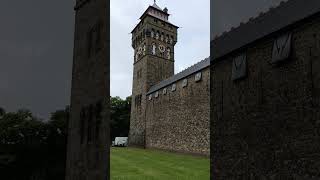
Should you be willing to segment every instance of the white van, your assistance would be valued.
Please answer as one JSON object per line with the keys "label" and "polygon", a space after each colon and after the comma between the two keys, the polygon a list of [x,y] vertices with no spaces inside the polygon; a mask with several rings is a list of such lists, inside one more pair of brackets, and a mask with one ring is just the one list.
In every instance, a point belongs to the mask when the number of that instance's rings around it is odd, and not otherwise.
{"label": "white van", "polygon": [[117,137],[116,136],[114,145],[116,146],[120,146],[124,147],[128,145],[128,137]]}

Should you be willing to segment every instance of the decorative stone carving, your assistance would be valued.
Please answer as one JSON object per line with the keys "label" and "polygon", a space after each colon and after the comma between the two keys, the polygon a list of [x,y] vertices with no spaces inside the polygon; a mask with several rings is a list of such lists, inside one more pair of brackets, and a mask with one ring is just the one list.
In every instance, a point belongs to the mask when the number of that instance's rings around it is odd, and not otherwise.
{"label": "decorative stone carving", "polygon": [[165,52],[165,47],[163,45],[159,45],[159,50],[161,53]]}
{"label": "decorative stone carving", "polygon": [[187,78],[186,80],[185,78],[182,83],[182,86],[183,88],[187,86],[188,82]]}
{"label": "decorative stone carving", "polygon": [[172,84],[171,92],[172,90],[172,92],[176,90],[176,84]]}
{"label": "decorative stone carving", "polygon": [[174,39],[170,38],[169,43],[172,44],[173,44],[173,40]]}
{"label": "decorative stone carving", "polygon": [[201,80],[202,78],[202,74],[203,73],[199,72],[195,75],[195,82],[197,82]]}
{"label": "decorative stone carving", "polygon": [[159,97],[159,93],[158,90],[155,94],[155,98],[158,98]]}
{"label": "decorative stone carving", "polygon": [[160,39],[162,42],[164,40],[164,36],[165,35],[161,34]]}
{"label": "decorative stone carving", "polygon": [[246,54],[244,54],[246,53],[242,54],[234,58],[232,64],[232,80],[236,80],[246,77],[247,73],[247,67],[246,58]]}
{"label": "decorative stone carving", "polygon": [[155,38],[156,36],[157,41],[159,38],[159,33],[157,32]]}
{"label": "decorative stone carving", "polygon": [[151,38],[154,38],[154,31],[151,31]]}
{"label": "decorative stone carving", "polygon": [[164,88],[163,91],[163,95],[167,94],[167,88]]}
{"label": "decorative stone carving", "polygon": [[291,43],[292,35],[291,33],[287,33],[277,38],[274,42],[273,50],[272,55],[272,63],[275,63],[288,59],[290,55],[291,51]]}

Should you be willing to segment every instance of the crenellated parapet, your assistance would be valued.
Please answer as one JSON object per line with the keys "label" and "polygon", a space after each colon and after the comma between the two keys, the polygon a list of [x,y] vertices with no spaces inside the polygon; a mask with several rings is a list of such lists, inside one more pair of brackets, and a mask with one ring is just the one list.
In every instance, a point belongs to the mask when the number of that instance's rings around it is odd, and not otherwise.
{"label": "crenellated parapet", "polygon": [[[149,99],[154,96],[154,94],[158,91],[160,91],[165,88],[166,89],[175,89],[171,86],[175,87],[179,81],[183,80],[189,77],[189,76],[193,76],[194,78],[193,82],[197,82],[202,79],[201,78],[202,74],[202,70],[206,68],[209,68],[210,64],[210,58],[207,58],[195,64],[176,74],[170,77],[151,87],[147,93]],[[200,80],[199,78],[200,76]]]}

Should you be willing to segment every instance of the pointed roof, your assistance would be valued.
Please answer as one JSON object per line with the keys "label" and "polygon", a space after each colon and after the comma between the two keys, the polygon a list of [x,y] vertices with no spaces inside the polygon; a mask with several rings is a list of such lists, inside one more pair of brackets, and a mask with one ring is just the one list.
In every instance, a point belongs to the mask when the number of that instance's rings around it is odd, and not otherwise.
{"label": "pointed roof", "polygon": [[148,10],[153,9],[154,9],[159,12],[167,16],[169,16],[171,15],[167,13],[169,12],[162,10],[164,9],[162,9],[156,4],[156,0],[154,0],[154,4],[153,5],[149,5],[149,6],[145,11],[140,18],[141,19],[146,15],[148,15],[149,14],[150,16],[150,11]]}
{"label": "pointed roof", "polygon": [[[168,12],[168,9],[166,8],[163,10],[157,5],[155,1],[154,0],[154,4],[149,6],[141,16],[139,19],[141,20],[146,16],[151,16],[157,18],[159,20],[169,24],[176,28],[180,28],[179,27],[173,24],[168,20],[170,15]],[[131,33],[135,31],[135,30],[141,22],[142,21],[140,21],[131,32]],[[162,16],[155,14],[155,12],[162,14]]]}

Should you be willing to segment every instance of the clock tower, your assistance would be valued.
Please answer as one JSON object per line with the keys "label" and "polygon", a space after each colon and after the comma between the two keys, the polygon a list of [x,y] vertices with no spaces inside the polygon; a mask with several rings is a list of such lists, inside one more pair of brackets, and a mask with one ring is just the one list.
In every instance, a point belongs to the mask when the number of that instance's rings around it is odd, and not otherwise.
{"label": "clock tower", "polygon": [[134,50],[134,54],[133,63],[134,67],[133,74],[132,101],[129,138],[129,144],[133,146],[145,146],[145,131],[146,121],[145,117],[146,103],[147,98],[146,94],[152,86],[174,75],[174,47],[177,41],[177,31],[178,27],[172,24],[169,20],[170,15],[167,8],[161,9],[155,2],[151,7],[150,5],[140,18],[140,22],[135,27],[132,31],[132,46]]}

